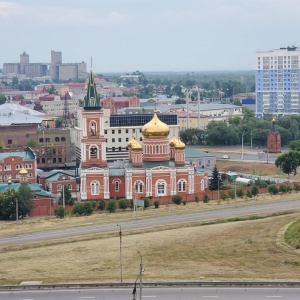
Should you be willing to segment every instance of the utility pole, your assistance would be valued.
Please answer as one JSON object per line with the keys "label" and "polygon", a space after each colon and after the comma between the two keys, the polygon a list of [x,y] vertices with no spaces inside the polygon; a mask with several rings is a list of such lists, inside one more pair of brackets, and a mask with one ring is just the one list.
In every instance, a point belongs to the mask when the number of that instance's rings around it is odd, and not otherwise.
{"label": "utility pole", "polygon": [[198,105],[198,129],[200,129],[200,92],[198,87],[197,91]]}
{"label": "utility pole", "polygon": [[243,153],[244,155],[243,151],[244,153],[243,148],[243,140],[244,136],[247,132],[244,131],[242,134],[242,152],[241,159],[243,159]]}

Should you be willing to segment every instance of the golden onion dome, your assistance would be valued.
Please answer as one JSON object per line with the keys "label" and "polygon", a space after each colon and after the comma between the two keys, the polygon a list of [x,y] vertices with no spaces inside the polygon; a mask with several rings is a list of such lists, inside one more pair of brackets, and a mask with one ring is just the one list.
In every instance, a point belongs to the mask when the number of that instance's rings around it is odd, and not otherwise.
{"label": "golden onion dome", "polygon": [[159,139],[166,138],[169,134],[170,130],[168,125],[161,121],[159,119],[157,115],[157,111],[158,110],[154,109],[154,114],[152,120],[145,124],[142,129],[142,133],[145,138],[152,139]]}
{"label": "golden onion dome", "polygon": [[180,138],[175,145],[175,149],[180,150],[185,149],[185,145],[181,140]]}
{"label": "golden onion dome", "polygon": [[272,120],[273,123],[276,121],[274,117]]}
{"label": "golden onion dome", "polygon": [[169,141],[169,145],[172,147],[176,146],[175,145],[178,141],[179,140],[175,138],[177,137],[173,136],[173,138]]}
{"label": "golden onion dome", "polygon": [[128,147],[130,147],[130,149],[135,141],[136,141],[134,137],[132,137],[132,138],[128,143]]}
{"label": "golden onion dome", "polygon": [[21,176],[27,176],[28,172],[24,167],[23,165],[22,168],[19,173]]}
{"label": "golden onion dome", "polygon": [[141,151],[142,149],[142,145],[136,140],[132,143],[131,147],[133,151]]}

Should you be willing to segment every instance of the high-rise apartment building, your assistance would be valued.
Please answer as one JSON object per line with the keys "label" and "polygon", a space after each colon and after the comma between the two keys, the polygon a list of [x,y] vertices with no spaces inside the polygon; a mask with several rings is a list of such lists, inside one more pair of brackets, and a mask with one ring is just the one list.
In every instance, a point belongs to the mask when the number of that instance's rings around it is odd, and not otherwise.
{"label": "high-rise apartment building", "polygon": [[300,110],[300,49],[294,46],[263,52],[256,52],[256,65],[255,69],[256,79],[256,115],[261,118],[264,114],[281,115],[299,114]]}

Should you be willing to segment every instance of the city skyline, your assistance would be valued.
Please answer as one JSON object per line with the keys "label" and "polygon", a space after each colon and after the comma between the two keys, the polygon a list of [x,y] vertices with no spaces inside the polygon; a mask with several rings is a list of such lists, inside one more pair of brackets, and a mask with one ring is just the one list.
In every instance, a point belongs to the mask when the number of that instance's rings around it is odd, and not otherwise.
{"label": "city skyline", "polygon": [[93,68],[95,72],[131,72],[137,70],[142,72],[183,71],[255,70],[255,51],[266,51],[294,45],[298,47],[297,34],[300,21],[298,17],[299,7],[297,0],[247,0],[243,1],[231,0],[191,0],[187,1],[171,0],[160,1],[156,0],[121,0],[103,1],[89,0],[84,2],[76,0],[47,1],[29,0],[25,2],[20,0],[10,1],[0,1],[0,25],[2,29],[2,40],[4,45],[1,49],[0,68],[7,62],[18,62],[20,54],[24,51],[30,55],[30,62],[50,62],[50,50],[61,51],[65,63],[78,63],[84,61],[89,65],[93,56]]}

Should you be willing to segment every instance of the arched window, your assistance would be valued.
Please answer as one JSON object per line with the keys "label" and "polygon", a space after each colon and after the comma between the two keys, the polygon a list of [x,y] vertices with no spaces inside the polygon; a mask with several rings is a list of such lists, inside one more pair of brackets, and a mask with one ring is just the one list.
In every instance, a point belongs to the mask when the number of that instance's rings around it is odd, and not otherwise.
{"label": "arched window", "polygon": [[92,146],[91,148],[90,146],[90,158],[97,158],[97,147],[96,146]]}
{"label": "arched window", "polygon": [[71,191],[72,190],[72,186],[69,182],[69,184],[67,184],[68,189]]}
{"label": "arched window", "polygon": [[120,183],[119,181],[115,181],[115,191],[118,192],[119,192],[119,189],[120,185],[119,187]]}
{"label": "arched window", "polygon": [[100,187],[99,189],[100,185],[98,181],[94,181],[92,182],[91,183],[91,195],[99,195]]}
{"label": "arched window", "polygon": [[162,196],[166,195],[166,182],[163,180],[159,180],[158,182],[157,180],[156,187],[156,192],[157,196]]}
{"label": "arched window", "polygon": [[90,124],[90,131],[92,136],[96,135],[96,124],[93,120]]}
{"label": "arched window", "polygon": [[4,170],[11,170],[11,165],[9,164],[5,164],[4,166]]}
{"label": "arched window", "polygon": [[186,191],[186,181],[183,179],[181,179],[178,181],[178,185],[177,183],[178,189],[177,187],[178,192],[182,192]]}
{"label": "arched window", "polygon": [[135,182],[135,192],[138,193],[142,193],[143,191],[143,187],[144,183],[141,181],[139,180]]}

